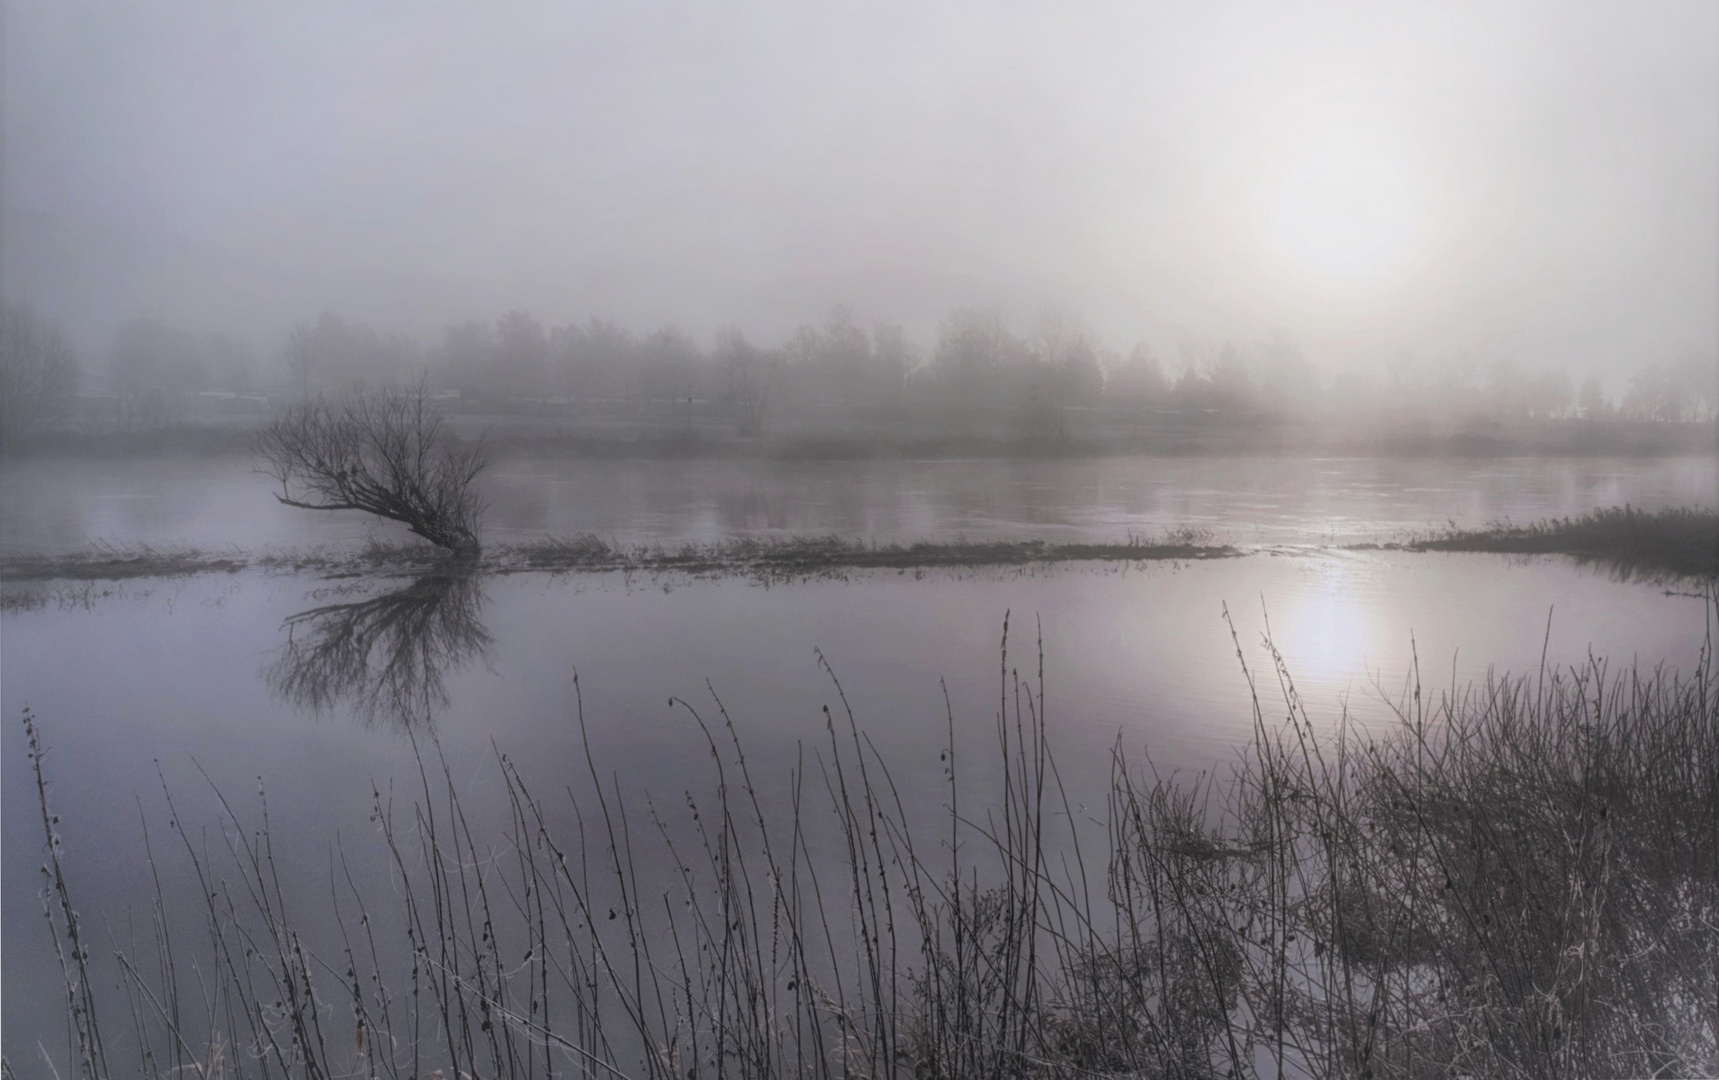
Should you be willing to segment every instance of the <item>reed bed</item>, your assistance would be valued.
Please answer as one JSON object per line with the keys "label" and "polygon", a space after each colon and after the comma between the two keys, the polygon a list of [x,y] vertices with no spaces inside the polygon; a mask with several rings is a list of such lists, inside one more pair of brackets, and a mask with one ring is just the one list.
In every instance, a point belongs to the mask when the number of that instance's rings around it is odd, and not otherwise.
{"label": "reed bed", "polygon": [[1436,535],[1417,538],[1401,546],[1414,551],[1465,551],[1522,554],[1565,554],[1583,561],[1603,564],[1631,576],[1719,578],[1719,509],[1690,507],[1645,511],[1627,506],[1599,509],[1580,516],[1546,520],[1527,525],[1501,523],[1475,530],[1452,529]]}
{"label": "reed bed", "polygon": [[[176,852],[146,850],[159,882],[151,928],[138,940],[97,944],[76,909],[76,845],[58,832],[37,720],[24,714],[47,845],[43,899],[64,981],[66,1028],[58,1075],[173,1077],[1179,1077],[1694,1076],[1719,1071],[1719,705],[1710,639],[1694,673],[1608,669],[1604,663],[1404,697],[1389,731],[1310,718],[1281,657],[1266,640],[1267,671],[1241,670],[1254,687],[1254,737],[1230,771],[1182,780],[1115,750],[1105,812],[1074,814],[1047,737],[1042,651],[1024,674],[1011,662],[1005,622],[992,762],[957,762],[954,715],[948,714],[945,815],[930,822],[909,814],[887,764],[834,687],[823,738],[784,779],[787,813],[767,813],[727,711],[681,703],[711,751],[711,784],[679,808],[641,812],[586,746],[587,787],[549,796],[506,754],[496,754],[507,822],[473,821],[435,747],[420,747],[415,796],[373,792],[373,848],[333,851],[329,910],[314,932],[289,912],[263,803],[247,812],[225,801],[218,842],[194,838],[169,799]],[[203,899],[201,912],[169,905],[159,875],[190,875]],[[385,863],[391,888],[361,889],[358,860]],[[104,997],[106,955],[124,992]]]}

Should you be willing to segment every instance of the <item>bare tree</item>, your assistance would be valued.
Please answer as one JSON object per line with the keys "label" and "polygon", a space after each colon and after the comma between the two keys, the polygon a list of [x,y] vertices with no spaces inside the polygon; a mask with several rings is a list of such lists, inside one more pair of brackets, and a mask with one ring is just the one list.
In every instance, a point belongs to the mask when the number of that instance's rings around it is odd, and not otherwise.
{"label": "bare tree", "polygon": [[429,397],[424,379],[402,388],[362,387],[332,403],[320,399],[296,406],[261,432],[255,445],[265,473],[282,483],[276,498],[285,505],[314,510],[358,509],[405,524],[415,534],[440,547],[468,557],[478,552],[477,526],[483,507],[474,482],[490,461],[481,442],[463,444],[444,431],[443,417]]}
{"label": "bare tree", "polygon": [[727,328],[718,332],[716,358],[727,378],[729,395],[740,410],[736,420],[738,433],[743,436],[757,436],[763,432],[770,391],[776,374],[774,358],[753,347],[738,330]]}
{"label": "bare tree", "polygon": [[63,414],[68,409],[78,387],[79,373],[71,348],[58,325],[38,316],[27,304],[7,302],[0,306],[0,440],[9,440],[33,426]]}
{"label": "bare tree", "polygon": [[283,358],[286,369],[291,379],[300,384],[302,400],[309,401],[311,384],[318,367],[318,352],[315,328],[308,321],[300,320],[289,329],[283,348]]}

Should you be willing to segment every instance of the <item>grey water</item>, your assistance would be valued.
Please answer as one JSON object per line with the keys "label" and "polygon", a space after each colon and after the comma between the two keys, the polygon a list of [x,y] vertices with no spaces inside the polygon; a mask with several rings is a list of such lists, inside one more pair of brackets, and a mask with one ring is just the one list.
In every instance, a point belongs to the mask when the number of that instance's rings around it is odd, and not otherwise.
{"label": "grey water", "polygon": [[[586,785],[585,736],[605,781],[660,806],[710,785],[710,754],[687,707],[731,716],[767,808],[784,808],[787,775],[828,744],[826,705],[841,719],[847,706],[888,763],[911,812],[935,814],[942,804],[942,754],[951,738],[982,789],[1009,666],[1036,683],[1042,654],[1048,733],[1078,814],[1098,815],[1114,754],[1170,772],[1221,769],[1252,731],[1255,688],[1267,714],[1282,713],[1265,636],[1277,645],[1316,724],[1387,725],[1418,682],[1429,695],[1510,673],[1591,662],[1690,670],[1708,627],[1702,599],[1559,559],[1345,550],[1333,545],[1429,528],[1572,514],[1600,506],[1719,505],[1719,469],[1711,457],[1652,461],[1562,460],[1461,461],[1202,459],[796,463],[694,462],[507,462],[488,481],[491,540],[588,531],[634,542],[831,533],[884,540],[961,536],[1113,539],[1191,525],[1254,550],[1228,561],[925,574],[882,572],[791,582],[616,575],[516,575],[454,585],[248,573],[94,586],[0,615],[0,673],[6,1054],[31,1058],[22,1033],[55,1030],[57,981],[39,913],[41,836],[19,716],[27,705],[45,729],[54,802],[83,913],[121,940],[154,895],[142,839],[166,845],[165,785],[179,801],[178,827],[219,831],[214,790],[255,816],[265,791],[271,831],[302,911],[326,897],[333,850],[373,848],[372,792],[413,789],[419,753],[441,757],[472,807],[496,810],[498,752],[546,790]],[[286,510],[241,460],[193,458],[144,462],[8,461],[0,470],[5,549],[63,551],[98,542],[237,546],[342,544],[395,535],[362,518]],[[385,683],[375,667],[392,657],[399,665]]]}
{"label": "grey water", "polygon": [[[1561,516],[1628,502],[1643,508],[1712,504],[1719,499],[1719,456],[1668,458],[1423,458],[1117,457],[1088,459],[783,461],[715,460],[505,460],[485,477],[486,537],[506,541],[586,532],[623,541],[709,541],[740,535],[833,534],[879,540],[986,538],[1111,541],[1181,526],[1208,528],[1237,543],[1353,542],[1388,538],[1403,531]],[[271,482],[241,456],[99,460],[29,459],[0,462],[0,550],[66,551],[97,541],[218,547],[299,546],[406,536],[361,515],[309,513],[279,506],[270,496]]]}

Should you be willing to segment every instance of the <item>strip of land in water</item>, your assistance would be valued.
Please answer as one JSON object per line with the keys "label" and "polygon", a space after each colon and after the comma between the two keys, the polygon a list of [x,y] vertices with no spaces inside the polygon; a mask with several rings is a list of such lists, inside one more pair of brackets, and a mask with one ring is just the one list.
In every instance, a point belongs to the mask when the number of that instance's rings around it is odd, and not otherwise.
{"label": "strip of land in water", "polygon": [[1719,509],[1677,508],[1648,512],[1625,506],[1594,511],[1578,517],[1546,520],[1524,526],[1502,523],[1475,530],[1454,529],[1397,543],[1353,546],[1354,550],[1364,549],[1566,555],[1583,562],[1601,563],[1626,572],[1648,575],[1719,578]]}
{"label": "strip of land in water", "polygon": [[[714,543],[624,545],[589,535],[490,545],[474,562],[459,562],[429,545],[373,543],[353,550],[326,548],[256,552],[104,545],[65,555],[19,554],[0,557],[0,581],[114,581],[256,571],[344,577],[413,575],[443,569],[491,573],[658,572],[789,577],[858,571],[1010,567],[1082,562],[1196,561],[1240,557],[1248,551],[1212,541],[1208,533],[1184,528],[1153,539],[1133,538],[1121,543],[1051,543],[1043,541],[963,541],[876,544],[834,537],[744,538]],[[1647,512],[1622,507],[1522,526],[1503,524],[1475,530],[1456,530],[1389,543],[1349,545],[1346,550],[1436,551],[1566,555],[1644,577],[1719,577],[1719,510],[1689,508]]]}
{"label": "strip of land in water", "polygon": [[1160,541],[1137,540],[1108,544],[1056,544],[1039,541],[969,541],[872,544],[835,537],[739,539],[715,543],[621,545],[590,535],[491,545],[476,560],[460,561],[426,545],[371,545],[357,550],[317,549],[251,554],[236,550],[104,546],[66,555],[23,554],[0,557],[0,580],[11,582],[60,580],[97,581],[179,577],[250,570],[345,576],[414,574],[442,568],[483,573],[659,572],[794,575],[874,569],[931,569],[1028,565],[1085,561],[1117,562],[1184,561],[1237,557],[1245,552],[1230,545],[1209,543],[1198,533],[1174,533]]}

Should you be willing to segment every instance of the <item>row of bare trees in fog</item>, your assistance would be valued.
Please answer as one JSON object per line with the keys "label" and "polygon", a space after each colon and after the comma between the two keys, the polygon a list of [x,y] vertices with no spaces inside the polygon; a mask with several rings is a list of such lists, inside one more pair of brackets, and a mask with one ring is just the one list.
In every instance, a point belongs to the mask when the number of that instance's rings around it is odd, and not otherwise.
{"label": "row of bare trees in fog", "polygon": [[1504,361],[1426,361],[1401,353],[1363,371],[1323,376],[1286,335],[1255,344],[1183,343],[1168,357],[1143,344],[1118,353],[1068,316],[1048,312],[1020,333],[995,309],[954,310],[941,322],[928,349],[917,346],[898,325],[862,325],[843,307],[768,347],[726,328],[707,345],[671,325],[643,335],[603,318],[548,328],[524,311],[447,327],[433,345],[328,314],[293,324],[272,349],[260,350],[228,335],[193,332],[144,318],[121,327],[105,356],[77,358],[60,328],[19,304],[7,304],[0,334],[5,434],[72,413],[75,398],[99,399],[120,426],[159,426],[176,421],[187,398],[240,399],[237,409],[254,409],[262,397],[308,398],[427,375],[433,389],[468,407],[527,413],[577,401],[599,409],[651,403],[670,409],[720,411],[741,434],[757,434],[780,418],[836,407],[860,418],[894,416],[908,409],[1007,412],[1023,436],[1061,435],[1071,408],[1102,406],[1141,413],[1198,412],[1292,415],[1360,415],[1407,411],[1453,419],[1583,418],[1670,422],[1706,421],[1719,415],[1719,370],[1709,354],[1638,367],[1618,393],[1591,376],[1578,383],[1561,370],[1533,370]]}

